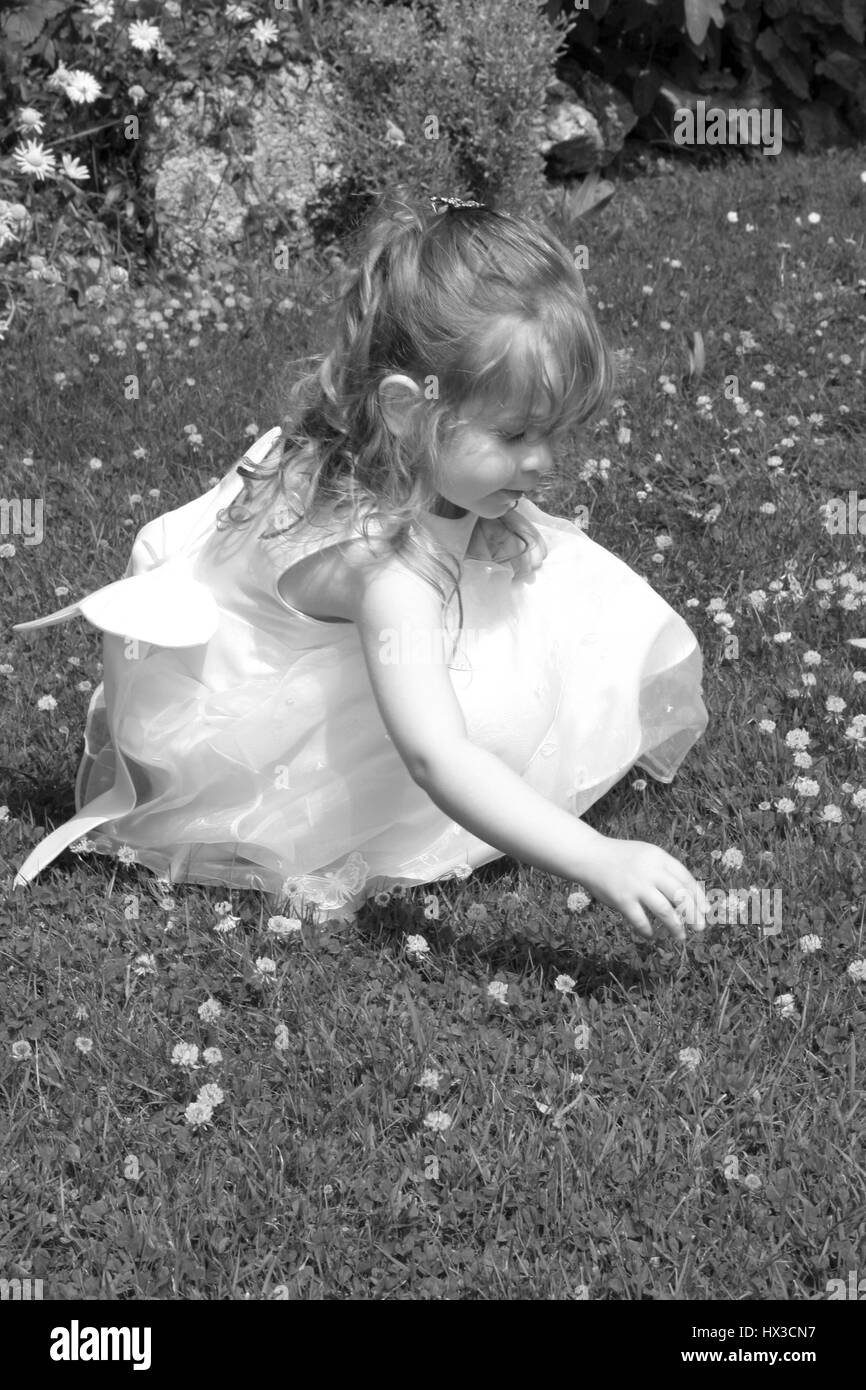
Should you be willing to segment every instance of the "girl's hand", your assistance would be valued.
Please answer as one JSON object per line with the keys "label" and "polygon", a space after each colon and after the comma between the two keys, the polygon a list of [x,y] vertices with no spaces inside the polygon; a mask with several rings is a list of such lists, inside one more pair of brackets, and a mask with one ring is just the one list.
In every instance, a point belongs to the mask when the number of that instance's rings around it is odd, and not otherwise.
{"label": "girl's hand", "polygon": [[607,905],[622,913],[633,929],[646,938],[653,938],[653,928],[645,913],[651,912],[679,943],[685,940],[685,924],[703,931],[709,904],[700,886],[685,867],[660,847],[645,842],[621,840],[604,837],[589,874],[581,880],[592,894]]}
{"label": "girl's hand", "polygon": [[[500,518],[481,518],[478,523],[492,559],[498,562],[511,562],[515,578],[527,577],[540,567],[548,553],[547,545],[535,525],[519,513],[519,507],[513,507]],[[522,549],[514,537],[524,537],[528,543],[528,549]]]}

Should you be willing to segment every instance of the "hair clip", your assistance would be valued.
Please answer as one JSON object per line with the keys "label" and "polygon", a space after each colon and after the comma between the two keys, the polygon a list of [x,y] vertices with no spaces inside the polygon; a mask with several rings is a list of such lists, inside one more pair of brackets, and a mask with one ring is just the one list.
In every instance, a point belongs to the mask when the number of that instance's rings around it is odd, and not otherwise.
{"label": "hair clip", "polygon": [[[436,196],[431,196],[430,200],[433,208],[433,213],[440,213],[445,207],[458,208],[485,208],[486,204],[471,200],[463,200],[455,198]],[[436,206],[440,204],[443,206]]]}

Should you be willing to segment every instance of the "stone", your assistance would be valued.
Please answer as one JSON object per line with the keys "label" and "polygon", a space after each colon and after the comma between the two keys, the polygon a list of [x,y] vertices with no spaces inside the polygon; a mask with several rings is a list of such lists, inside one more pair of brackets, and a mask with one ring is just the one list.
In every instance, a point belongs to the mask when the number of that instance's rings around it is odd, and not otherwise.
{"label": "stone", "polygon": [[270,234],[278,229],[292,254],[311,249],[314,239],[309,214],[315,207],[322,187],[341,176],[336,157],[334,114],[339,99],[321,59],[308,63],[289,63],[263,77],[258,85],[247,75],[204,90],[194,82],[181,83],[158,98],[143,153],[145,172],[153,178],[160,256],[186,269],[215,258],[237,255],[247,238],[270,242]]}
{"label": "stone", "polygon": [[547,173],[554,178],[567,178],[609,165],[622,148],[627,135],[637,122],[636,112],[626,98],[609,84],[589,73],[580,71],[575,65],[565,64],[562,75],[548,83],[545,119],[545,137],[540,150],[547,158]]}

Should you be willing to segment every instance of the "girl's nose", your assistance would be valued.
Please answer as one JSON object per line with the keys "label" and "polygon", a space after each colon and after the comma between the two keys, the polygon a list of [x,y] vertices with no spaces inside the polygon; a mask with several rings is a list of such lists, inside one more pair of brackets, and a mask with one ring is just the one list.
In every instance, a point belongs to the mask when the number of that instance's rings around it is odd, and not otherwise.
{"label": "girl's nose", "polygon": [[553,452],[550,444],[546,441],[539,441],[528,447],[527,453],[522,464],[523,471],[529,477],[535,478],[542,477],[551,471],[554,465]]}

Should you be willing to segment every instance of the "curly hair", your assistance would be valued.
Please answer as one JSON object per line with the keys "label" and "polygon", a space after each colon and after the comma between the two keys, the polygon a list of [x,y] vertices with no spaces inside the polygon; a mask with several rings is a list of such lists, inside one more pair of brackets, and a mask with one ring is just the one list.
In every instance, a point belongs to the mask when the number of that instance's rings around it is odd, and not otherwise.
{"label": "curly hair", "polygon": [[[278,494],[282,504],[266,539],[325,518],[351,522],[368,543],[374,526],[385,554],[396,555],[433,585],[446,605],[456,589],[462,629],[461,564],[454,575],[420,521],[421,512],[438,510],[441,453],[456,429],[461,408],[472,402],[508,401],[518,417],[560,430],[586,423],[607,411],[616,388],[616,362],[599,330],[572,255],[552,233],[534,221],[479,206],[450,206],[431,214],[401,195],[384,195],[350,242],[351,269],[334,304],[330,350],[311,359],[320,363],[293,386],[278,441],[244,483],[243,493],[219,515],[218,525],[244,526]],[[387,427],[377,388],[390,372],[410,376],[420,389],[399,436]]]}

